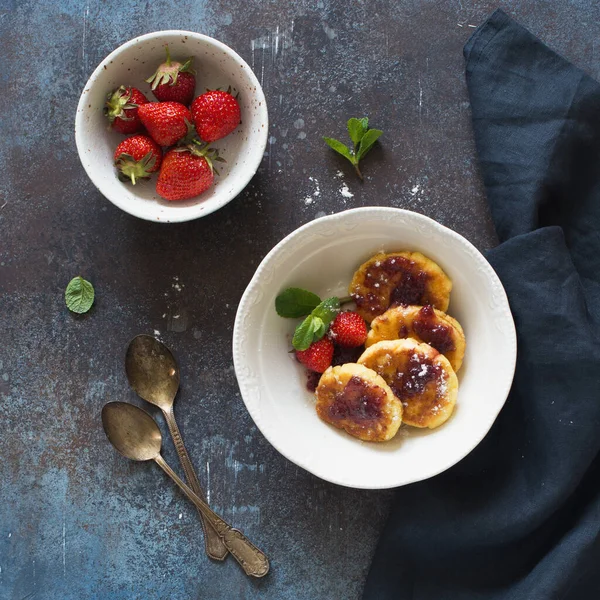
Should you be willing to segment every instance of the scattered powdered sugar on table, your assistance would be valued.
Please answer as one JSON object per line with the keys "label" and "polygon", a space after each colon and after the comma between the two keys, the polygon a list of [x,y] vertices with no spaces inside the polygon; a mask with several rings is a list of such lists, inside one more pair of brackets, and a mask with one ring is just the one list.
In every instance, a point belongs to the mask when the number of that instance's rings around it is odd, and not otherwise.
{"label": "scattered powdered sugar on table", "polygon": [[315,177],[309,176],[309,180],[314,186],[314,190],[311,195],[307,195],[303,200],[307,206],[312,204],[321,194],[320,186],[318,181]]}
{"label": "scattered powdered sugar on table", "polygon": [[315,184],[315,191],[313,192],[313,196],[319,196],[320,194],[320,188],[319,183],[317,179],[313,177],[309,177],[309,180]]}
{"label": "scattered powdered sugar on table", "polygon": [[172,287],[175,291],[180,292],[182,291],[183,287],[185,287],[184,284],[179,283],[179,277],[174,275],[173,280]]}
{"label": "scattered powdered sugar on table", "polygon": [[350,198],[354,197],[354,194],[349,190],[348,186],[344,183],[343,184],[339,190],[340,194],[344,197],[346,198]]}

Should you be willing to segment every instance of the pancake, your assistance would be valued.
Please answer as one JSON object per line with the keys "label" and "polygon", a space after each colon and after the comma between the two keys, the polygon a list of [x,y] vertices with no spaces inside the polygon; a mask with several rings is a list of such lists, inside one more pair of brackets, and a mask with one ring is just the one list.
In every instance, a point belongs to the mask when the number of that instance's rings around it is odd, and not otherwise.
{"label": "pancake", "polygon": [[336,427],[344,430],[351,435],[365,441],[381,442],[391,439],[397,432],[402,420],[402,406],[382,377],[367,367],[353,363],[348,363],[343,365],[328,368],[322,375],[316,390],[316,410],[319,417],[324,421]]}
{"label": "pancake", "polygon": [[379,253],[361,265],[354,275],[349,288],[349,293],[356,303],[358,313],[369,323],[376,317],[384,313],[390,306],[401,305],[431,305],[439,310],[447,311],[452,282],[437,264],[419,252],[400,252],[389,254]]}
{"label": "pancake", "polygon": [[389,309],[371,322],[371,327],[365,344],[367,348],[380,341],[407,338],[411,338],[428,344],[437,350],[447,358],[455,372],[459,370],[462,364],[465,352],[466,342],[463,330],[459,322],[442,311],[435,309],[431,306],[397,306]]}
{"label": "pancake", "polygon": [[427,344],[420,343],[413,339],[405,339],[382,341],[371,346],[359,357],[359,363],[375,371],[384,379],[403,406],[402,419],[406,424],[422,428],[427,427],[432,429],[440,426],[451,416],[456,402],[458,387],[458,380],[448,360],[436,350]]}

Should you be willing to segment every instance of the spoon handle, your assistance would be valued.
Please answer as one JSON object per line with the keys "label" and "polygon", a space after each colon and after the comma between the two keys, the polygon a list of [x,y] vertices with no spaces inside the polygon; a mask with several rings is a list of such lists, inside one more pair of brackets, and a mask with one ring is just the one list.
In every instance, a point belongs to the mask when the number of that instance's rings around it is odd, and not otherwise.
{"label": "spoon handle", "polygon": [[205,502],[194,493],[192,489],[185,484],[169,466],[160,454],[153,459],[163,470],[181,489],[184,493],[196,506],[201,511],[221,537],[225,546],[242,567],[246,574],[257,578],[265,576],[269,570],[269,561],[265,554],[252,544],[241,531],[233,528],[215,513],[210,508]]}
{"label": "spoon handle", "polygon": [[[173,407],[167,409],[163,409],[163,413],[188,483],[196,495],[203,499],[205,498],[205,494],[202,489],[188,453],[186,449],[179,429],[174,416]],[[223,560],[226,556],[228,551],[221,538],[210,522],[198,508],[200,515],[205,537],[205,545],[207,554],[212,558],[218,560]]]}

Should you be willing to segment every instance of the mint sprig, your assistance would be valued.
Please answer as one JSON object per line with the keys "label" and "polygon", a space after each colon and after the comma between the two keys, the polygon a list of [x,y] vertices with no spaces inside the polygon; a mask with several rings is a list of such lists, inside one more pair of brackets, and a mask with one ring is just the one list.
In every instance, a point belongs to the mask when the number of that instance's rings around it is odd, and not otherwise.
{"label": "mint sprig", "polygon": [[377,129],[369,129],[368,124],[368,118],[366,117],[360,119],[356,118],[349,119],[347,126],[350,137],[353,143],[352,149],[334,138],[324,137],[324,141],[334,150],[350,161],[360,179],[363,180],[363,176],[360,170],[359,165],[360,160],[368,153],[383,132]]}
{"label": "mint sprig", "polygon": [[296,329],[292,341],[292,345],[294,349],[302,351],[307,349],[313,343],[324,337],[328,329],[331,322],[340,311],[340,300],[336,297],[330,297],[320,303],[304,320]]}
{"label": "mint sprig", "polygon": [[279,316],[287,318],[298,318],[308,315],[321,301],[319,296],[306,290],[299,288],[288,288],[276,297],[275,304],[276,311]]}
{"label": "mint sprig", "polygon": [[70,311],[80,314],[87,313],[93,304],[95,295],[94,289],[91,283],[80,276],[77,276],[70,281],[65,291],[65,301],[67,306]]}
{"label": "mint sprig", "polygon": [[275,307],[279,316],[290,318],[306,317],[297,327],[292,340],[292,344],[295,350],[305,350],[312,344],[325,336],[331,323],[340,310],[340,304],[352,300],[348,297],[344,298],[331,297],[322,301],[318,295],[301,288],[287,288],[275,298]]}

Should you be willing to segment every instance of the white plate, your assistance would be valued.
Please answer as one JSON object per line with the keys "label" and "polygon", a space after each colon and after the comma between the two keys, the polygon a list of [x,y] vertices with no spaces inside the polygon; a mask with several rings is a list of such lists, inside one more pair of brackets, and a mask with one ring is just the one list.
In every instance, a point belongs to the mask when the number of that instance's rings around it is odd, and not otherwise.
{"label": "white plate", "polygon": [[[465,457],[486,435],[506,400],[513,378],[516,356],[516,333],[505,291],[493,269],[478,250],[460,235],[422,215],[401,209],[368,207],[350,210],[311,222],[295,231],[274,247],[261,263],[243,296],[237,312],[233,336],[233,353],[235,370],[243,399],[257,426],[273,446],[291,461],[327,481],[355,488],[390,488],[429,478],[447,469]],[[437,262],[454,282],[448,312],[462,323],[467,342],[464,364],[458,374],[460,384],[456,408],[450,420],[436,430],[423,430],[403,425],[394,439],[384,443],[363,442],[321,421],[315,412],[314,395],[307,391],[305,370],[289,353],[291,337],[298,320],[279,318],[274,309],[274,298],[287,287],[303,287],[325,298],[332,295],[345,296],[353,273],[362,262],[381,250],[388,252],[404,250],[419,251]]]}

